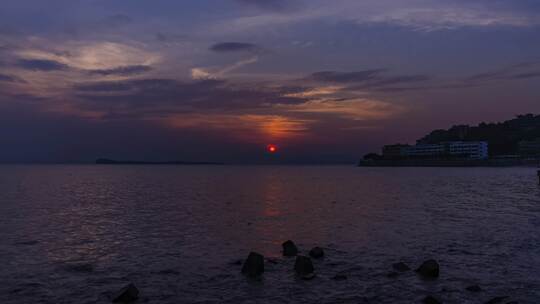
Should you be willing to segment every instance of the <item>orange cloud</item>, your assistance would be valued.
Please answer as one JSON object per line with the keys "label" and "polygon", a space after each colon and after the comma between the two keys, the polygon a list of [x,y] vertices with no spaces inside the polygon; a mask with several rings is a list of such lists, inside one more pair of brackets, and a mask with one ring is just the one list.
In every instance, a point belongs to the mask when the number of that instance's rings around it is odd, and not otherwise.
{"label": "orange cloud", "polygon": [[293,118],[280,115],[242,114],[237,115],[231,114],[187,114],[174,116],[164,120],[170,126],[177,128],[202,128],[222,130],[232,136],[247,141],[261,143],[265,143],[271,141],[282,141],[307,135],[309,129],[309,125],[315,121],[311,120]]}

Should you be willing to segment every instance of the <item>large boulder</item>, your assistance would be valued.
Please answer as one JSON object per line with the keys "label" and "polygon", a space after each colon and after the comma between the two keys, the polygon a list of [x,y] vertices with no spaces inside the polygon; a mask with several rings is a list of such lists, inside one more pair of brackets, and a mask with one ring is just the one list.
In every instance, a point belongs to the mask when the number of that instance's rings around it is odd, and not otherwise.
{"label": "large boulder", "polygon": [[424,262],[416,271],[419,274],[423,277],[429,279],[433,279],[438,277],[440,272],[439,267],[440,269],[438,262],[432,259]]}
{"label": "large boulder", "polygon": [[122,288],[117,293],[113,298],[112,302],[117,303],[130,303],[138,299],[139,291],[132,282]]}
{"label": "large boulder", "polygon": [[295,272],[296,272],[298,276],[309,278],[307,277],[312,277],[314,273],[314,269],[313,264],[310,258],[305,256],[297,256],[294,267]]}
{"label": "large boulder", "polygon": [[294,243],[293,241],[289,240],[282,244],[283,252],[283,256],[292,257],[292,256],[296,256],[298,253],[298,249]]}
{"label": "large boulder", "polygon": [[252,277],[255,277],[260,275],[265,272],[264,271],[264,256],[258,253],[254,252],[250,252],[250,253],[247,258],[244,262],[241,272],[245,275]]}
{"label": "large boulder", "polygon": [[325,254],[324,251],[321,247],[315,247],[309,251],[309,256],[316,259],[323,258]]}

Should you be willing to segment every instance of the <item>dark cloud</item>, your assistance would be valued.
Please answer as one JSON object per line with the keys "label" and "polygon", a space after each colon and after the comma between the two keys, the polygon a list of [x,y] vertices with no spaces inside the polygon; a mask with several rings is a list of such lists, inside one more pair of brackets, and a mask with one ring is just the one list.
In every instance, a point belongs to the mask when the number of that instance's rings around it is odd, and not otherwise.
{"label": "dark cloud", "polygon": [[8,46],[10,45],[0,44],[0,52],[2,52],[11,50],[12,47]]}
{"label": "dark cloud", "polygon": [[516,80],[532,78],[540,77],[540,62],[523,62],[506,67],[493,71],[481,73],[468,77],[465,81],[472,82],[485,82],[501,80]]}
{"label": "dark cloud", "polygon": [[395,84],[412,83],[428,81],[432,78],[426,75],[406,75],[404,76],[396,76],[386,77],[372,83],[372,85],[379,86],[393,85]]}
{"label": "dark cloud", "polygon": [[112,27],[119,27],[127,25],[133,22],[132,18],[126,15],[122,14],[118,14],[110,16],[109,16],[103,19],[103,22],[105,26]]}
{"label": "dark cloud", "polygon": [[94,93],[105,92],[127,91],[133,88],[131,82],[125,82],[99,82],[83,84],[77,85],[74,89],[78,92],[90,92]]}
{"label": "dark cloud", "polygon": [[373,70],[368,70],[352,72],[346,72],[326,71],[314,73],[307,77],[306,80],[320,82],[347,85],[349,89],[356,90],[363,89],[390,92],[394,92],[414,90],[418,90],[426,86],[417,87],[419,86],[411,87],[406,85],[426,82],[431,80],[431,77],[424,75],[386,75],[385,69],[371,69]]}
{"label": "dark cloud", "polygon": [[19,82],[24,82],[24,80],[23,80],[18,77],[10,75],[2,74],[0,74],[0,82],[14,82],[12,83]]}
{"label": "dark cloud", "polygon": [[217,52],[223,53],[230,52],[251,52],[256,51],[260,49],[257,45],[249,43],[231,42],[224,42],[222,43],[217,43],[210,47],[210,50]]}
{"label": "dark cloud", "polygon": [[33,59],[19,59],[15,65],[20,68],[33,71],[43,71],[47,72],[52,71],[66,70],[70,67],[62,63],[53,60]]}
{"label": "dark cloud", "polygon": [[540,77],[540,71],[536,71],[538,72],[532,72],[524,73],[513,75],[513,78],[516,79],[522,79],[535,78]]}
{"label": "dark cloud", "polygon": [[130,66],[123,66],[110,69],[106,69],[90,70],[89,73],[98,75],[107,76],[113,75],[128,76],[140,74],[141,74],[149,71],[153,69],[149,66],[143,65],[134,65]]}
{"label": "dark cloud", "polygon": [[182,112],[187,110],[208,109],[231,111],[249,109],[265,108],[272,104],[298,104],[306,101],[305,99],[285,96],[286,92],[293,91],[289,86],[285,89],[275,88],[269,89],[261,87],[240,88],[232,86],[225,81],[217,80],[208,80],[189,82],[185,82],[169,79],[140,79],[134,80],[88,83],[79,85],[74,88],[75,94],[83,103],[83,107],[94,110],[112,109],[124,112],[131,112],[138,109],[158,110],[167,113]]}
{"label": "dark cloud", "polygon": [[155,36],[156,40],[163,43],[176,43],[187,40],[188,37],[184,35],[178,34],[172,34],[160,32],[157,32]]}
{"label": "dark cloud", "polygon": [[494,8],[510,10],[515,11],[525,11],[529,12],[540,11],[540,3],[536,0],[518,0],[520,1],[512,0],[477,0],[473,1],[467,0],[457,0],[457,2],[468,4],[474,2],[477,4],[482,4],[486,6],[486,8]]}
{"label": "dark cloud", "polygon": [[350,83],[363,82],[375,78],[379,75],[385,70],[382,69],[376,69],[372,70],[367,70],[355,72],[346,72],[324,71],[314,73],[306,79],[313,80],[323,82],[346,83]]}
{"label": "dark cloud", "polygon": [[289,9],[296,8],[298,5],[297,1],[293,0],[235,0],[240,3],[256,7],[260,9],[266,10],[279,11],[283,11]]}

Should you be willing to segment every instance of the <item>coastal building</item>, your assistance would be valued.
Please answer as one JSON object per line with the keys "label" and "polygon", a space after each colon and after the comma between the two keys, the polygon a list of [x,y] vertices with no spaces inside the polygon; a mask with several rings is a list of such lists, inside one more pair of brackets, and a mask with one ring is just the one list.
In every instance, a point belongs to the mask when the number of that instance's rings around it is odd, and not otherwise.
{"label": "coastal building", "polygon": [[518,145],[518,149],[520,156],[525,157],[540,157],[540,138],[535,139],[537,140],[529,141],[520,141]]}
{"label": "coastal building", "polygon": [[417,144],[409,147],[404,150],[405,156],[410,157],[427,158],[425,157],[434,158],[438,158],[442,157],[446,154],[446,149],[444,144]]}
{"label": "coastal building", "polygon": [[479,160],[482,159],[486,159],[489,157],[488,150],[488,143],[484,141],[473,142],[463,141],[458,142],[452,142],[446,143],[447,145],[448,152],[451,156],[471,159],[475,159]]}
{"label": "coastal building", "polygon": [[407,144],[396,144],[394,145],[385,145],[382,150],[382,154],[383,158],[388,159],[396,159],[403,158],[406,154],[405,155],[405,150],[411,146]]}
{"label": "coastal building", "polygon": [[420,143],[413,146],[397,144],[398,145],[388,145],[383,147],[383,158],[388,159],[412,159],[416,158],[427,159],[446,159],[450,158],[459,159],[471,159],[478,160],[487,159],[489,156],[488,143],[484,141],[454,141],[450,142],[445,142],[434,144],[430,144]]}

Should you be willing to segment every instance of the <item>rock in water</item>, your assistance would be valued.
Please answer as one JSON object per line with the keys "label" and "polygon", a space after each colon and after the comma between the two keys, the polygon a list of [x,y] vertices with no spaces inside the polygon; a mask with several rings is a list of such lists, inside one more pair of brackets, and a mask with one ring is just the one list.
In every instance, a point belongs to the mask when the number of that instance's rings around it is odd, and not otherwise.
{"label": "rock in water", "polygon": [[309,255],[313,258],[317,259],[325,257],[324,256],[324,250],[320,247],[314,247],[314,248],[310,250]]}
{"label": "rock in water", "polygon": [[254,252],[250,252],[247,259],[245,260],[241,271],[242,271],[243,274],[251,277],[255,277],[260,275],[265,272],[264,271],[264,256],[258,253]]}
{"label": "rock in water", "polygon": [[132,282],[121,289],[113,299],[114,304],[115,303],[130,303],[134,301],[138,298],[139,292],[139,291]]}
{"label": "rock in water", "polygon": [[424,298],[423,303],[426,304],[439,304],[443,303],[441,302],[432,296],[426,296],[428,297]]}
{"label": "rock in water", "polygon": [[439,265],[437,261],[433,260],[427,260],[415,271],[425,278],[437,278],[439,275]]}
{"label": "rock in water", "polygon": [[283,256],[289,256],[287,257],[296,256],[298,252],[298,250],[295,244],[290,239],[282,244],[283,250]]}
{"label": "rock in water", "polygon": [[393,269],[399,272],[405,272],[410,270],[410,267],[406,264],[402,262],[398,262],[400,263],[395,263],[392,265]]}
{"label": "rock in water", "polygon": [[297,256],[295,264],[294,269],[299,276],[306,277],[312,276],[314,272],[314,268],[311,260],[309,257],[301,256]]}

